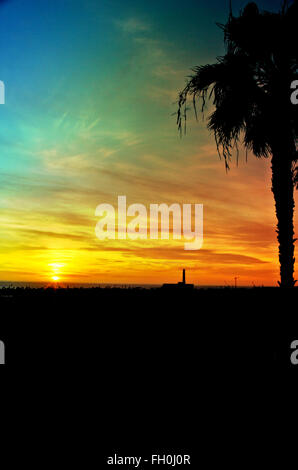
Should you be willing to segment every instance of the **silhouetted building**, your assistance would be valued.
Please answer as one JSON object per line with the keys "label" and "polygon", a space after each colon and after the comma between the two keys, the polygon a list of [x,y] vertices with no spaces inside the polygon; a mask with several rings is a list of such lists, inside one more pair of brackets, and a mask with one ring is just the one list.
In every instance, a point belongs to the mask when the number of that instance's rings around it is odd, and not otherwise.
{"label": "silhouetted building", "polygon": [[182,280],[182,281],[175,284],[169,284],[167,283],[162,285],[162,288],[186,288],[191,289],[195,286],[192,284],[187,284],[186,282],[185,273],[185,269],[183,269]]}

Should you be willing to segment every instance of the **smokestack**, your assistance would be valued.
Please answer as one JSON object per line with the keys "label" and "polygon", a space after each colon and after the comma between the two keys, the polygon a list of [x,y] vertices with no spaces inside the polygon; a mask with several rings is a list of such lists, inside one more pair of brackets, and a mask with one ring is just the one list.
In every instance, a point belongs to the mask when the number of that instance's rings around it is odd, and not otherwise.
{"label": "smokestack", "polygon": [[184,285],[185,283],[185,269],[183,269],[183,280],[182,281]]}

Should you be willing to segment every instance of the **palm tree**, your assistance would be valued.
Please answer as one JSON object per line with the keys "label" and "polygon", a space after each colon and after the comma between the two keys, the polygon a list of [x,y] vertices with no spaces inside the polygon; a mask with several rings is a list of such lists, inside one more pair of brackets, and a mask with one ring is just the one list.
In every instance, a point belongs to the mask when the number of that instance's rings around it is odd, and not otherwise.
{"label": "palm tree", "polygon": [[196,118],[198,105],[203,114],[210,99],[215,108],[208,119],[208,127],[214,134],[219,155],[223,157],[228,171],[233,147],[238,151],[238,145],[241,141],[247,150],[252,150],[256,157],[271,157],[272,179],[272,191],[274,196],[277,221],[277,237],[279,245],[280,277],[279,285],[283,287],[295,287],[294,274],[294,230],[293,223],[294,201],[294,187],[297,182],[297,164],[298,106],[293,105],[290,99],[291,85],[298,67],[297,29],[298,19],[298,0],[290,5],[285,1],[281,11],[277,13],[267,12],[260,12],[255,3],[248,3],[238,17],[234,16],[231,9],[228,21],[225,25],[218,25],[223,29],[226,48],[225,55],[217,58],[217,63],[194,67],[185,88],[179,93],[177,120],[179,131],[186,127],[186,119],[188,98],[192,97]]}

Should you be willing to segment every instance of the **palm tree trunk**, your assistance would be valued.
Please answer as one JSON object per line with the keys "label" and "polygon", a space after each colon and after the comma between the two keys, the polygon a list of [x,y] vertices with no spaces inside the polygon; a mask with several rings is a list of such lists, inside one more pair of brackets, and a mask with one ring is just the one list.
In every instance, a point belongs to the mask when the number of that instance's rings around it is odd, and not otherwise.
{"label": "palm tree trunk", "polygon": [[294,254],[294,245],[295,241],[294,236],[293,216],[294,212],[294,191],[293,176],[291,152],[287,153],[283,147],[283,153],[280,148],[273,152],[273,156],[271,161],[272,175],[272,191],[274,195],[277,220],[277,237],[279,245],[280,277],[279,285],[282,287],[294,287],[296,281],[294,279],[294,265],[295,261]]}

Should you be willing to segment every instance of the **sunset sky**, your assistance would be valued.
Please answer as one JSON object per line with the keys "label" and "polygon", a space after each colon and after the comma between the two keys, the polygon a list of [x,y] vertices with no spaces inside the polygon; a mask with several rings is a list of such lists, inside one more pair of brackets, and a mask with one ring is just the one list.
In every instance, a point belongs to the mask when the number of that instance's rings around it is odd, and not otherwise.
{"label": "sunset sky", "polygon": [[[240,285],[276,285],[279,271],[277,251],[273,197],[270,188],[270,160],[257,160],[251,153],[246,164],[244,151],[240,155],[238,168],[234,159],[228,174],[218,156],[213,137],[206,129],[206,122],[196,123],[193,117],[189,122],[186,136],[181,139],[178,134],[175,119],[177,93],[184,85],[192,66],[216,61],[216,57],[224,53],[222,31],[214,24],[225,22],[228,14],[228,1],[130,0],[11,0],[0,5],[0,39],[1,55],[0,78],[6,86],[5,105],[0,105],[0,208],[1,232],[0,281],[51,281],[56,277],[60,282],[141,283],[177,282],[182,267],[187,268],[187,281],[205,285],[232,284],[236,275]],[[126,195],[128,203],[196,203],[204,205],[204,244],[200,251],[184,251],[184,240],[99,241],[95,234],[96,223],[95,210],[98,204],[107,203],[117,206],[117,195]],[[278,10],[281,1],[259,1],[259,7]],[[234,13],[247,2],[233,1]]]}

